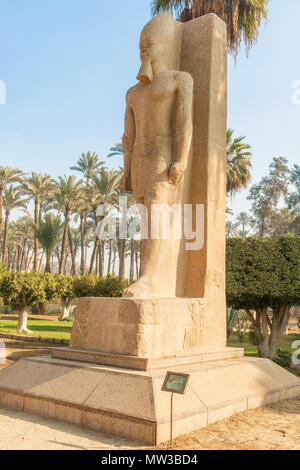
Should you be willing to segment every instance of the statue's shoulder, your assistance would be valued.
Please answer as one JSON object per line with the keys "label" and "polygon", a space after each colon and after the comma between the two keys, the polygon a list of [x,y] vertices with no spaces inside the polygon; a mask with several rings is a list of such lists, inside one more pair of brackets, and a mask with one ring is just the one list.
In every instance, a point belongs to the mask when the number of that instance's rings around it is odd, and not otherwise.
{"label": "statue's shoulder", "polygon": [[126,100],[128,104],[131,104],[134,99],[140,92],[143,87],[144,86],[140,83],[137,83],[137,84],[131,87],[127,92],[126,96]]}
{"label": "statue's shoulder", "polygon": [[175,81],[177,82],[179,86],[183,86],[193,88],[194,83],[193,80],[192,76],[187,72],[183,71],[173,71]]}

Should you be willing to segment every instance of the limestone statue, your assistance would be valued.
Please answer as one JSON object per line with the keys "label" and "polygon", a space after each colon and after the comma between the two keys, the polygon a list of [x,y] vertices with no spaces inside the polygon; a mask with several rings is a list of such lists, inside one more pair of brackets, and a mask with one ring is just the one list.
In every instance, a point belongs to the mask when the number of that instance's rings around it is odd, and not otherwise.
{"label": "limestone statue", "polygon": [[124,175],[119,188],[133,191],[138,204],[142,204],[147,207],[149,218],[149,228],[148,239],[142,240],[141,255],[141,278],[126,291],[124,297],[146,298],[151,297],[174,297],[176,292],[176,278],[179,250],[179,243],[174,240],[151,239],[151,208],[153,204],[166,204],[170,206],[183,201],[184,181],[189,161],[193,130],[193,80],[190,74],[179,70],[181,54],[181,25],[176,22],[170,13],[165,13],[152,19],[143,29],[140,40],[140,55],[142,64],[137,77],[139,83],[128,90],[126,101],[125,130],[123,139],[124,161]]}

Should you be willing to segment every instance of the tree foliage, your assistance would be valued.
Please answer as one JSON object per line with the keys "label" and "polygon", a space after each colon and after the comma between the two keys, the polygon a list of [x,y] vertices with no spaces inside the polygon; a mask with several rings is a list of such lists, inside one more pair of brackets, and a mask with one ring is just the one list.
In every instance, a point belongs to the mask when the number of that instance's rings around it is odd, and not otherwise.
{"label": "tree foliage", "polygon": [[[284,237],[278,238],[258,239],[254,238],[240,239],[227,239],[227,302],[229,306],[238,309],[245,309],[260,340],[259,351],[261,356],[273,358],[276,354],[276,348],[279,336],[284,330],[288,322],[291,306],[300,304],[300,238]],[[273,309],[271,315],[268,309]]]}
{"label": "tree foliage", "polygon": [[258,234],[261,237],[274,234],[276,225],[278,218],[278,204],[282,198],[287,198],[288,194],[288,188],[289,184],[290,172],[287,159],[283,157],[279,157],[273,159],[273,160],[269,167],[269,175],[261,179],[260,183],[253,185],[250,189],[248,198],[252,203],[251,211],[255,220],[255,227],[257,228]]}
{"label": "tree foliage", "polygon": [[262,21],[267,21],[268,15],[268,0],[152,0],[152,11],[154,15],[166,11],[172,11],[181,22],[185,22],[209,13],[214,13],[220,17],[227,25],[228,39],[228,47],[236,58],[242,42],[245,42],[247,53],[257,40],[259,33]]}
{"label": "tree foliage", "polygon": [[251,175],[250,171],[252,167],[251,158],[252,157],[251,146],[245,142],[245,136],[241,136],[236,138],[233,137],[234,129],[228,129],[227,132],[227,193],[232,195],[241,189],[247,187],[251,180]]}
{"label": "tree foliage", "polygon": [[46,255],[46,261],[45,272],[51,272],[51,256],[54,249],[59,243],[62,231],[62,224],[59,216],[55,216],[52,214],[46,214],[43,221],[42,219],[37,228],[34,224],[34,231],[40,243],[44,250]]}

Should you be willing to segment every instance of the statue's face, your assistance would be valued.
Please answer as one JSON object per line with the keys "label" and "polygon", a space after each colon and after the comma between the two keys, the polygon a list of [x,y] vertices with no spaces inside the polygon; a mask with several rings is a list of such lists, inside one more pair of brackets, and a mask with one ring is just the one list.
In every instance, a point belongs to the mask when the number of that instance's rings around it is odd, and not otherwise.
{"label": "statue's face", "polygon": [[149,60],[153,63],[154,62],[162,57],[165,53],[167,48],[164,42],[153,34],[146,31],[145,34],[142,34],[140,44],[140,57],[142,62]]}
{"label": "statue's face", "polygon": [[142,64],[137,79],[146,84],[152,83],[153,78],[153,66],[159,64],[168,64],[170,53],[172,48],[175,35],[175,27],[176,23],[173,17],[170,13],[165,13],[153,19],[145,26],[142,32],[140,42],[140,56]]}

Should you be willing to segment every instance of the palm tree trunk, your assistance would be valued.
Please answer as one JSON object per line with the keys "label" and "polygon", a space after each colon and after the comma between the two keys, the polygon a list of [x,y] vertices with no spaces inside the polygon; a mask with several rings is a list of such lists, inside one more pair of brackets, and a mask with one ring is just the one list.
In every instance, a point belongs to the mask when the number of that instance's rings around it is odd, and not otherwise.
{"label": "palm tree trunk", "polygon": [[67,265],[69,254],[67,251],[64,261],[63,272],[64,275],[67,275]]}
{"label": "palm tree trunk", "polygon": [[99,240],[100,239],[96,238],[94,244],[94,246],[92,254],[90,263],[89,274],[92,274],[94,270],[94,266],[97,253],[98,246]]}
{"label": "palm tree trunk", "polygon": [[18,272],[20,269],[20,263],[21,253],[21,249],[20,245],[18,245],[17,250],[17,259],[16,268]]}
{"label": "palm tree trunk", "polygon": [[80,225],[81,243],[81,274],[84,275],[85,273],[85,233],[84,222],[84,218],[81,214],[80,219]]}
{"label": "palm tree trunk", "polygon": [[45,271],[43,272],[47,273],[51,273],[51,255],[50,257],[48,256],[46,260]]}
{"label": "palm tree trunk", "polygon": [[67,242],[68,231],[69,225],[69,212],[68,210],[65,214],[65,225],[63,235],[61,250],[61,253],[59,265],[59,274],[61,274],[63,273],[65,257]]}
{"label": "palm tree trunk", "polygon": [[108,259],[107,274],[111,274],[111,269],[112,253],[112,240],[110,240],[109,243],[109,255]]}
{"label": "palm tree trunk", "polygon": [[76,262],[74,249],[74,245],[70,228],[70,225],[68,228],[68,237],[70,250],[72,263],[72,273],[75,277],[76,273]]}
{"label": "palm tree trunk", "polygon": [[[36,235],[34,235],[34,260],[33,269],[36,273],[38,269],[38,252],[39,246],[38,239]],[[39,220],[39,204],[37,200],[35,200],[34,203],[34,221],[36,228],[38,228]]]}
{"label": "palm tree trunk", "polygon": [[38,271],[39,272],[41,271],[43,256],[44,258],[44,251],[43,251],[41,256],[39,260]]}
{"label": "palm tree trunk", "polygon": [[22,255],[21,254],[20,270],[22,271],[23,266],[24,262],[25,255],[26,251],[26,244],[27,240],[24,238],[23,242]]}
{"label": "palm tree trunk", "polygon": [[24,257],[22,265],[22,268],[24,264],[24,271],[26,271],[27,264],[29,255],[29,247],[26,246],[27,242],[28,241],[24,240],[25,247],[24,248]]}
{"label": "palm tree trunk", "polygon": [[10,271],[13,272],[15,271],[15,267],[16,255],[16,251],[14,251],[12,255],[12,257],[10,267]]}
{"label": "palm tree trunk", "polygon": [[130,241],[130,271],[129,278],[132,280],[134,277],[134,259],[135,255],[134,246],[134,241],[132,238]]}
{"label": "palm tree trunk", "polygon": [[5,224],[4,231],[3,246],[2,261],[5,263],[7,263],[7,258],[8,240],[8,236],[9,218],[9,211],[6,211]]}
{"label": "palm tree trunk", "polygon": [[26,273],[31,265],[33,257],[33,250],[30,256],[29,254],[30,252],[30,247],[28,247],[27,256],[27,258],[25,264],[25,271]]}
{"label": "palm tree trunk", "polygon": [[42,218],[42,203],[40,203],[39,206],[39,212],[38,219],[39,223],[41,222]]}
{"label": "palm tree trunk", "polygon": [[11,261],[11,248],[8,244],[8,257],[7,266],[7,270],[10,271]]}
{"label": "palm tree trunk", "polygon": [[2,186],[0,189],[0,248],[1,246],[2,231],[3,221],[3,192],[4,188]]}
{"label": "palm tree trunk", "polygon": [[99,275],[102,279],[103,278],[104,272],[104,245],[103,240],[100,240],[99,245]]}
{"label": "palm tree trunk", "polygon": [[125,247],[126,241],[125,239],[121,239],[118,241],[119,249],[119,277],[123,279],[124,279],[125,275]]}

